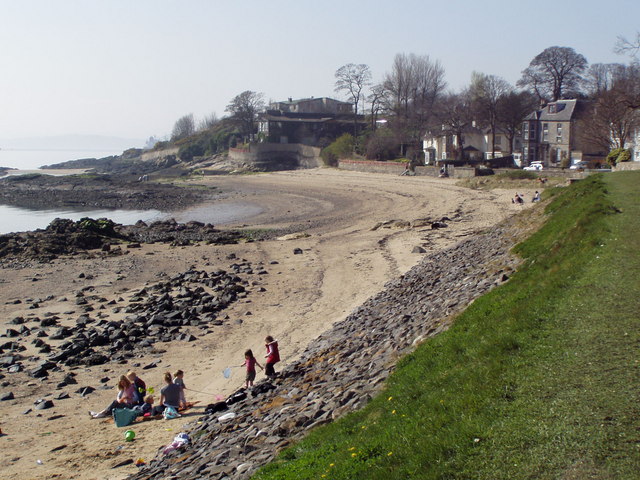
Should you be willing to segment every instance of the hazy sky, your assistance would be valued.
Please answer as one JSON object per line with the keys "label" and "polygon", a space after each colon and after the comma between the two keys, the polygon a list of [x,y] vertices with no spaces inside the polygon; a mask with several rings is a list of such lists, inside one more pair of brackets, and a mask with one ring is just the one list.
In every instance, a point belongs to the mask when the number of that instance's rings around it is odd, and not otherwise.
{"label": "hazy sky", "polygon": [[176,119],[191,112],[198,119],[213,112],[222,117],[229,100],[244,90],[263,92],[266,100],[337,95],[333,92],[335,70],[347,63],[368,63],[377,82],[389,70],[396,52],[427,55],[443,64],[449,85],[456,90],[467,84],[473,70],[500,76],[514,84],[533,57],[549,46],[569,46],[585,56],[590,63],[628,61],[612,52],[618,34],[631,39],[640,28],[640,0],[539,0],[527,2],[494,0],[470,1],[389,0],[385,1],[315,0],[226,1],[208,0],[0,0],[0,139],[71,134],[91,134],[143,139],[169,134]]}

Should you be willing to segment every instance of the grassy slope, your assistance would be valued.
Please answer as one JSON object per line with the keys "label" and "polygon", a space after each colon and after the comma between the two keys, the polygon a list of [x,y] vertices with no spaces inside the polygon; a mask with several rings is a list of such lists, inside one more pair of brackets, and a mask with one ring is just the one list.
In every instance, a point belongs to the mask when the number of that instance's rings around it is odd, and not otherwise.
{"label": "grassy slope", "polygon": [[640,409],[638,405],[640,276],[640,171],[592,177],[558,193],[548,208],[549,219],[544,227],[516,249],[527,261],[511,281],[472,304],[449,331],[429,341],[401,361],[383,393],[363,410],[311,433],[303,442],[286,450],[276,462],[265,467],[255,478],[276,479],[332,478],[339,479],[472,478],[476,479],[559,478],[636,479],[640,470]]}

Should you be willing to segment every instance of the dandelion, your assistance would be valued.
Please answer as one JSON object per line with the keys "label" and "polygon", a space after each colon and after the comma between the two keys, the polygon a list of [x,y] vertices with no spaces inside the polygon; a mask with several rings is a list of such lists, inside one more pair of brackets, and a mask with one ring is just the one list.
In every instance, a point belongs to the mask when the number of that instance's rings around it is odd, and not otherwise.
{"label": "dandelion", "polygon": [[351,447],[347,450],[352,451],[356,449],[356,447]]}
{"label": "dandelion", "polygon": [[367,428],[367,427],[363,425],[361,428],[363,429],[363,430]]}
{"label": "dandelion", "polygon": [[332,463],[328,466],[330,467],[334,467],[335,465],[336,464]]}
{"label": "dandelion", "polygon": [[389,398],[388,396],[388,401],[390,401],[394,398],[391,396]]}
{"label": "dandelion", "polygon": [[386,455],[391,456],[393,455],[393,452],[387,452],[389,453]]}
{"label": "dandelion", "polygon": [[357,453],[353,453],[352,452],[351,457],[356,457],[357,455]]}
{"label": "dandelion", "polygon": [[394,409],[391,413],[395,415],[396,414],[396,410]]}

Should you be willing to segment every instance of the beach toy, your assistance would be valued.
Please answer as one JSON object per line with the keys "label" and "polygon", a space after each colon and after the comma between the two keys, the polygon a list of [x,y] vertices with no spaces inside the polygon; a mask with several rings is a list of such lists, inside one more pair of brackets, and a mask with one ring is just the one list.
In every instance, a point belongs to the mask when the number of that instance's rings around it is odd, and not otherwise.
{"label": "beach toy", "polygon": [[146,389],[146,393],[150,395],[154,394],[154,389],[153,387],[149,387]]}
{"label": "beach toy", "polygon": [[135,432],[132,430],[127,430],[125,433],[125,441],[130,442],[134,440],[135,438]]}

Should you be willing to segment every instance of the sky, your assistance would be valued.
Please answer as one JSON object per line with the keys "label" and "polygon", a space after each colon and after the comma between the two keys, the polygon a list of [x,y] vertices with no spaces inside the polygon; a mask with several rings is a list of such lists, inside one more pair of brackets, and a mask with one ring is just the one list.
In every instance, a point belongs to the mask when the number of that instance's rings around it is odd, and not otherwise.
{"label": "sky", "polygon": [[222,117],[232,97],[246,90],[263,93],[266,101],[325,96],[346,99],[334,92],[335,70],[348,63],[368,64],[375,82],[381,81],[398,53],[425,55],[442,63],[449,87],[456,91],[467,85],[473,71],[496,75],[514,84],[532,59],[550,45],[572,47],[591,63],[628,62],[626,58],[612,52],[618,35],[632,39],[640,28],[640,0],[541,0],[526,2],[496,0],[394,1],[311,0],[229,1],[207,0],[0,0],[0,139],[81,135],[113,136],[141,140],[169,135],[177,118],[192,113],[197,120],[214,113]]}

